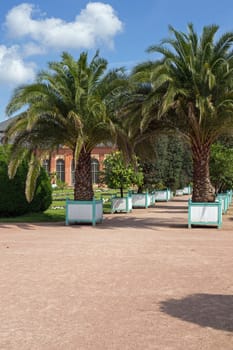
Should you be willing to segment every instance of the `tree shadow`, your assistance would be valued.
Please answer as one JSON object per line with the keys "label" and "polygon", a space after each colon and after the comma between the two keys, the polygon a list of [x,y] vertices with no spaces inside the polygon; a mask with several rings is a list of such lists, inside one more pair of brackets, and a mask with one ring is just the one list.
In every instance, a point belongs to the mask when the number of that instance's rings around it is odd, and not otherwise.
{"label": "tree shadow", "polygon": [[90,227],[90,229],[104,230],[109,229],[115,230],[121,228],[149,229],[158,230],[163,227],[172,228],[188,228],[188,225],[180,222],[176,222],[176,218],[167,219],[155,218],[142,218],[126,216],[128,214],[122,213],[118,213],[116,214],[104,215],[104,219],[101,223],[97,223],[94,227],[90,222],[86,223],[73,223],[67,226],[64,221],[56,223],[8,223],[0,224],[0,228],[11,231],[14,231],[15,226],[20,229],[32,231],[40,228],[53,227],[56,233],[56,228],[61,227],[67,228],[74,229],[85,227]]}
{"label": "tree shadow", "polygon": [[188,205],[184,206],[164,205],[158,204],[156,203],[154,207],[158,209],[166,209],[166,211],[173,211],[171,212],[175,211],[180,210],[178,211],[182,210],[180,211],[186,211],[187,213],[188,209]]}
{"label": "tree shadow", "polygon": [[[103,230],[104,229],[111,229],[113,230],[119,228],[134,228],[151,229],[158,230],[162,228],[188,228],[188,219],[176,216],[176,214],[187,214],[187,205],[181,205],[187,203],[186,197],[181,199],[172,199],[173,204],[170,202],[157,202],[152,206],[146,209],[144,208],[134,208],[132,213],[126,213],[104,214],[104,219],[102,223],[97,223],[94,228]],[[56,228],[57,227],[65,226],[65,220],[58,222],[39,222],[41,223],[31,222],[19,223],[15,222],[9,223],[0,223],[0,228],[11,229],[11,224],[25,230],[34,230],[39,227],[43,228],[47,226]],[[92,227],[91,223],[76,223],[68,226],[74,228],[85,226],[89,226]],[[160,214],[170,214],[163,218]],[[145,212],[145,216],[141,215]]]}
{"label": "tree shadow", "polygon": [[158,230],[164,227],[167,228],[188,228],[188,224],[183,222],[185,221],[176,217],[172,215],[169,219],[167,218],[162,218],[158,216],[150,217],[131,216],[129,212],[128,214],[122,213],[117,213],[115,214],[105,215],[105,217],[102,224],[96,226],[96,228],[103,229],[129,228],[142,229],[149,229]]}
{"label": "tree shadow", "polygon": [[181,319],[185,321],[197,324],[202,327],[210,327],[214,329],[226,331],[233,332],[233,295],[198,294],[194,294],[186,297],[182,299],[171,299],[164,301],[160,303],[160,311],[169,315],[173,317]]}
{"label": "tree shadow", "polygon": [[165,210],[166,209],[165,207],[164,210],[163,210],[160,210],[159,213],[184,213],[182,214],[188,213],[188,212],[187,208],[183,208],[183,211],[181,207],[181,209],[176,209],[166,208],[168,209],[169,210]]}
{"label": "tree shadow", "polygon": [[52,227],[57,228],[55,227],[65,226],[65,221],[60,221],[62,222],[40,222],[42,223],[34,222],[8,222],[10,223],[5,222],[0,223],[0,230],[2,227],[2,229],[14,231],[15,226],[16,227],[23,230],[27,230],[32,231],[38,229],[38,227],[44,228],[48,227]]}

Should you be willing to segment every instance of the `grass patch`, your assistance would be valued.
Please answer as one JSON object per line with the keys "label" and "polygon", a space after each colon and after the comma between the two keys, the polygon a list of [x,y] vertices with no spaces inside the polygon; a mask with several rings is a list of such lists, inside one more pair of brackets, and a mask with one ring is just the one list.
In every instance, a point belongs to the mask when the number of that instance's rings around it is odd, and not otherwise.
{"label": "grass patch", "polygon": [[28,213],[20,216],[12,217],[8,217],[0,218],[0,222],[9,223],[19,223],[48,222],[58,222],[65,221],[65,209],[61,210],[54,210],[48,209],[47,211],[40,213]]}
{"label": "grass patch", "polygon": [[[12,217],[6,217],[0,218],[0,222],[9,223],[21,223],[26,222],[24,223],[49,222],[65,222],[65,206],[66,198],[73,199],[73,189],[62,189],[64,190],[55,189],[52,194],[53,198],[52,204],[49,209],[44,212],[40,213],[28,213],[20,216]],[[103,199],[103,209],[104,213],[111,213],[111,196],[117,194],[118,191],[110,190],[106,190],[102,191],[98,189],[95,192],[95,199]]]}
{"label": "grass patch", "polygon": [[[0,222],[9,223],[23,223],[23,222],[27,223],[46,222],[65,222],[65,206],[66,198],[73,199],[73,189],[64,189],[60,190],[55,188],[52,195],[53,199],[52,203],[49,209],[44,212],[40,213],[27,213],[27,214],[15,217],[8,217],[0,218]],[[119,191],[115,190],[103,190],[97,189],[95,192],[95,199],[103,199],[103,209],[104,213],[111,213],[111,197],[115,195],[119,195]]]}

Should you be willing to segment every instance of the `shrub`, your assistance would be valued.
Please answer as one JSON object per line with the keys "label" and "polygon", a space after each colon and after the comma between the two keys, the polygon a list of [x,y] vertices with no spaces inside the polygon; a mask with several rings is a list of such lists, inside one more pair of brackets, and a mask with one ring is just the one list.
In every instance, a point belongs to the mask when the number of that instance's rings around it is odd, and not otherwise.
{"label": "shrub", "polygon": [[[104,181],[109,188],[116,189],[120,189],[121,197],[123,197],[123,189],[129,189],[131,185],[141,186],[143,182],[143,174],[135,159],[135,164],[126,164],[122,152],[116,151],[111,154],[107,155],[104,161]],[[136,171],[135,167],[139,168]]]}
{"label": "shrub", "polygon": [[25,196],[25,184],[28,166],[26,162],[24,162],[20,165],[14,178],[9,180],[8,173],[8,164],[9,154],[8,150],[4,147],[0,147],[0,215],[1,217],[6,216],[15,216],[24,214],[30,212],[40,212],[44,211],[49,207],[52,202],[52,190],[49,178],[43,168],[41,168],[41,171],[37,181],[37,184],[34,198],[31,203],[28,203]]}
{"label": "shrub", "polygon": [[233,148],[229,145],[224,145],[219,142],[212,145],[211,149],[210,166],[210,173],[211,183],[214,185],[216,193],[220,193],[227,190],[231,189],[233,186]]}

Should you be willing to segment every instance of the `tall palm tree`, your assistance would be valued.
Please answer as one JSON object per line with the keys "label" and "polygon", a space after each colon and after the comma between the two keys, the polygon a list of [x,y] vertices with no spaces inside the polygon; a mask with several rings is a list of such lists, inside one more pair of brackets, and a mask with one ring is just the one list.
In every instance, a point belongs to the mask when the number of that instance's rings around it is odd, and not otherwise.
{"label": "tall palm tree", "polygon": [[14,175],[21,160],[26,157],[30,157],[29,170],[26,186],[26,196],[30,202],[32,198],[39,167],[39,161],[45,152],[61,145],[69,147],[73,152],[75,164],[74,200],[93,200],[93,192],[91,176],[91,151],[98,143],[113,140],[113,133],[114,129],[109,114],[112,104],[112,97],[126,81],[123,74],[120,70],[107,72],[107,61],[99,56],[98,51],[89,64],[87,53],[83,52],[77,61],[67,53],[63,53],[61,61],[48,63],[49,70],[40,72],[34,83],[20,87],[15,90],[6,110],[9,116],[17,113],[15,118],[6,131],[6,140],[13,140],[11,161],[9,165],[9,171],[10,177]]}
{"label": "tall palm tree", "polygon": [[[162,56],[160,60],[139,65],[134,71],[134,76],[138,81],[150,83],[153,90],[148,97],[144,110],[143,124],[152,118],[165,120],[170,127],[181,133],[191,146],[193,161],[193,193],[192,200],[196,202],[206,202],[215,200],[214,189],[210,182],[209,169],[210,148],[212,144],[220,135],[233,130],[233,53],[232,49],[233,39],[233,32],[225,33],[216,40],[215,37],[219,27],[215,25],[205,26],[199,38],[192,24],[188,24],[188,33],[179,32],[170,26],[171,37],[163,40],[160,45],[151,46],[147,51]],[[153,106],[157,106],[157,114],[153,110]]]}
{"label": "tall palm tree", "polygon": [[128,75],[128,86],[119,94],[115,104],[115,113],[112,114],[112,120],[114,124],[116,132],[116,142],[118,147],[123,153],[125,161],[131,162],[138,157],[140,161],[145,161],[155,159],[155,150],[154,146],[155,140],[159,134],[169,132],[165,122],[152,117],[152,111],[157,114],[157,105],[154,105],[151,109],[151,117],[146,120],[143,118],[144,112],[144,106],[147,102],[152,91],[150,84],[139,84],[137,80],[135,81],[134,76]]}

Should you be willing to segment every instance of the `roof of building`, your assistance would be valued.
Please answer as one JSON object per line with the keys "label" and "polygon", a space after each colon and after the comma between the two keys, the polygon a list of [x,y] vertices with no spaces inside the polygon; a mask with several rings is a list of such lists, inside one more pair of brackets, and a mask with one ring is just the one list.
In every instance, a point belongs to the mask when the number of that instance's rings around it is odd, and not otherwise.
{"label": "roof of building", "polygon": [[6,130],[7,126],[11,123],[14,117],[12,118],[10,118],[2,122],[0,122],[0,133],[2,133]]}

